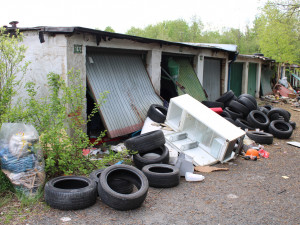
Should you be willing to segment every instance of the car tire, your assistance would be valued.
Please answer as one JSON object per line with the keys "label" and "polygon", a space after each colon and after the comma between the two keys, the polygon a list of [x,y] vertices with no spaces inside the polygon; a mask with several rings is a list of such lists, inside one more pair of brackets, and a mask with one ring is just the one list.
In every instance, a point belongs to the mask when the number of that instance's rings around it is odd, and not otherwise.
{"label": "car tire", "polygon": [[147,116],[152,120],[155,122],[160,123],[164,123],[166,119],[167,112],[167,108],[163,106],[156,104],[152,104],[149,109],[147,113]]}
{"label": "car tire", "polygon": [[270,121],[267,115],[266,115],[262,112],[258,110],[254,110],[250,112],[247,117],[247,120],[250,125],[255,128],[258,128],[265,131],[267,130],[270,123]]}
{"label": "car tire", "polygon": [[239,97],[239,98],[244,97],[245,97],[252,101],[252,102],[256,107],[257,109],[257,102],[255,98],[256,97],[251,96],[253,95],[247,94],[241,94]]}
{"label": "car tire", "polygon": [[296,129],[296,122],[292,121],[289,121],[290,125],[292,126],[293,130]]}
{"label": "car tire", "polygon": [[152,164],[142,167],[142,171],[148,179],[149,183],[149,186],[159,188],[167,188],[174,187],[178,185],[180,181],[180,177],[179,170],[177,167],[171,165],[163,164]]}
{"label": "car tire", "polygon": [[249,111],[255,110],[257,109],[257,105],[254,104],[249,98],[245,97],[240,97],[239,99],[238,97],[238,102],[239,102],[245,106],[249,109]]}
{"label": "car tire", "polygon": [[234,96],[234,92],[231,90],[228,91],[219,97],[216,101],[218,102],[222,102],[224,103],[231,100]]}
{"label": "car tire", "polygon": [[56,209],[65,210],[72,210],[83,209],[93,205],[96,202],[97,194],[96,182],[95,182],[89,178],[77,176],[61,176],[52,179],[47,182],[44,189],[44,195],[46,203],[51,207]]}
{"label": "car tire", "polygon": [[245,120],[240,118],[238,118],[235,120],[235,124],[238,128],[239,127],[244,130],[248,129],[249,130],[254,130],[255,128],[251,126],[248,122],[248,121]]}
{"label": "car tire", "polygon": [[284,121],[288,122],[290,119],[290,115],[288,111],[280,108],[273,108],[267,113],[269,114],[267,114],[269,118],[271,121],[281,119],[279,118],[283,117]]}
{"label": "car tire", "polygon": [[124,143],[127,149],[131,150],[132,151],[137,151],[140,153],[146,153],[153,149],[158,148],[163,145],[164,145],[166,141],[163,132],[160,130],[155,130],[157,131],[153,131],[146,133],[127,139]]}
{"label": "car tire", "polygon": [[274,137],[281,139],[286,139],[290,138],[293,132],[293,128],[292,127],[289,123],[282,120],[275,120],[271,122],[269,128],[269,132],[274,135]]}
{"label": "car tire", "polygon": [[274,138],[272,134],[264,132],[258,131],[249,131],[245,133],[247,134],[246,135],[251,139],[254,141],[259,144],[272,144],[273,142],[273,138]]}
{"label": "car tire", "polygon": [[242,116],[247,116],[249,114],[250,110],[245,106],[237,101],[233,100],[231,102],[230,100],[229,107],[230,108],[238,112],[240,112],[244,115]]}
{"label": "car tire", "polygon": [[228,112],[224,110],[223,111],[221,114],[218,114],[223,117],[232,118],[229,112]]}
{"label": "car tire", "polygon": [[[164,145],[154,149],[146,153],[138,153],[133,155],[133,160],[135,165],[138,169],[142,169],[145,166],[151,164],[168,164],[169,162],[169,152],[168,148]],[[150,157],[152,158],[147,157],[143,157],[143,156],[148,153],[155,153],[159,155],[160,156],[156,158]]]}
{"label": "car tire", "polygon": [[[147,177],[139,170],[133,166],[125,165],[114,165],[105,169],[100,176],[98,188],[99,195],[103,203],[114,209],[122,211],[130,210],[135,209],[141,206],[146,198],[148,191],[149,185]],[[134,185],[138,190],[134,192],[129,194],[122,194],[117,192],[110,188],[109,184],[109,180],[117,178],[121,178],[126,180]]]}
{"label": "car tire", "polygon": [[[126,180],[119,178],[117,178],[113,180],[110,180],[109,185],[114,191],[124,194],[127,194],[132,193],[133,189],[133,185],[129,182]],[[101,173],[105,170],[103,169],[99,169],[94,171],[90,174],[90,179],[94,180],[97,184],[98,187],[98,185]],[[98,191],[97,194],[99,195]]]}
{"label": "car tire", "polygon": [[232,119],[235,120],[238,118],[243,118],[243,114],[240,112],[233,109],[229,107],[226,107],[225,110],[226,111],[230,114]]}
{"label": "car tire", "polygon": [[267,115],[269,111],[267,108],[263,107],[259,107],[258,110],[262,111],[263,113]]}

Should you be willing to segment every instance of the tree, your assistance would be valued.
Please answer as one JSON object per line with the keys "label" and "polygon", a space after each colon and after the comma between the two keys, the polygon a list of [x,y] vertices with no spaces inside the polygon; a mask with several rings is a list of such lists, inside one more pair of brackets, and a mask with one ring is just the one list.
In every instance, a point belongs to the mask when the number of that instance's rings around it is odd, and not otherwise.
{"label": "tree", "polygon": [[300,63],[300,52],[299,54],[300,40],[299,12],[300,0],[276,0],[267,2],[258,18],[254,21],[256,26],[259,44],[261,51],[265,56],[270,57],[278,62],[287,63]]}
{"label": "tree", "polygon": [[23,40],[23,35],[17,30],[12,33],[8,32],[5,28],[1,28],[0,31],[0,126],[7,118],[8,113],[11,111],[12,105],[12,101],[20,84],[21,79],[17,79],[17,74],[19,73],[23,75],[25,74],[29,63],[27,62],[23,62],[25,55],[26,47],[20,44]]}
{"label": "tree", "polygon": [[115,31],[111,26],[107,26],[104,31],[108,32],[115,33]]}
{"label": "tree", "polygon": [[176,42],[199,42],[201,35],[201,30],[203,26],[201,21],[195,17],[193,17],[190,26],[186,21],[182,19],[173,20],[169,20],[158,23],[154,25],[148,25],[143,29],[132,27],[125,34],[150,38]]}

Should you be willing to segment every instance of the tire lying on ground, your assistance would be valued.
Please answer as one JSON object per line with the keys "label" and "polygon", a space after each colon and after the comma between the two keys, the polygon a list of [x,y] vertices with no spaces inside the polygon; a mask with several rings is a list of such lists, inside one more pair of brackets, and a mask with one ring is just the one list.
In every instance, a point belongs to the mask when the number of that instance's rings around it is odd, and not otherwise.
{"label": "tire lying on ground", "polygon": [[271,121],[280,119],[282,117],[287,123],[290,119],[290,113],[286,110],[279,108],[273,108],[267,113],[269,114],[267,114],[269,118]]}
{"label": "tire lying on ground", "polygon": [[[102,173],[99,180],[98,190],[100,198],[101,198],[102,202],[114,209],[123,211],[137,208],[141,206],[147,196],[149,185],[147,177],[138,169],[132,166],[124,165],[114,165],[105,169]],[[117,178],[121,178],[126,180],[131,183],[136,187],[137,191],[129,194],[125,194],[119,193],[110,188],[109,183],[110,179],[115,179]]]}
{"label": "tire lying on ground", "polygon": [[[150,151],[146,153],[138,153],[133,155],[133,160],[135,165],[138,169],[142,169],[145,166],[151,164],[168,164],[169,162],[169,152],[168,148],[164,145],[163,145],[158,148],[153,149]],[[149,153],[154,153],[159,155],[160,156],[156,158],[154,157],[148,158],[150,157],[145,157],[143,156]]]}
{"label": "tire lying on ground", "polygon": [[222,107],[220,108],[224,109],[224,103],[220,102],[212,101],[202,101],[201,103],[209,108]]}
{"label": "tire lying on ground", "polygon": [[243,116],[244,115],[240,112],[233,109],[229,107],[226,107],[224,111],[226,111],[230,114],[232,119],[235,120],[238,118],[242,118]]}
{"label": "tire lying on ground", "polygon": [[269,132],[275,136],[273,137],[276,137],[280,139],[289,139],[293,132],[293,128],[292,127],[289,123],[282,120],[275,120],[271,122],[269,128]]}
{"label": "tire lying on ground", "polygon": [[242,116],[247,116],[249,114],[250,110],[245,106],[237,101],[233,100],[231,102],[230,100],[229,107],[229,108],[234,110],[235,111],[240,112],[244,115]]}
{"label": "tire lying on ground", "polygon": [[147,113],[147,116],[152,120],[155,122],[160,123],[164,123],[166,119],[167,112],[167,108],[163,106],[156,104],[152,104],[149,109]]}
{"label": "tire lying on ground", "polygon": [[162,188],[167,188],[174,187],[178,185],[180,181],[180,177],[179,170],[177,167],[171,165],[161,164],[149,164],[151,165],[144,166],[141,171],[145,174],[148,179],[149,182],[149,186],[153,187]]}
{"label": "tire lying on ground", "polygon": [[257,128],[264,130],[267,130],[270,123],[270,121],[267,115],[266,115],[262,112],[258,110],[253,110],[248,114],[247,119],[248,122],[252,127]]}
{"label": "tire lying on ground", "polygon": [[244,130],[248,129],[249,130],[254,130],[255,128],[251,126],[248,122],[248,121],[245,120],[240,118],[238,118],[235,120],[235,124],[238,128],[239,127]]}
{"label": "tire lying on ground", "polygon": [[260,144],[272,144],[273,142],[273,135],[269,133],[258,131],[249,131],[245,133],[247,134],[246,135],[251,139],[257,143]]}
{"label": "tire lying on ground", "polygon": [[296,122],[292,121],[289,121],[290,125],[292,126],[293,130],[296,129]]}
{"label": "tire lying on ground", "polygon": [[[133,190],[133,185],[129,182],[128,181],[121,178],[117,178],[113,180],[110,180],[109,185],[113,190],[120,193],[127,194],[131,193]],[[90,179],[94,180],[98,187],[99,180],[101,173],[105,170],[103,169],[99,169],[94,171],[90,174]],[[99,195],[98,191],[97,194]]]}
{"label": "tire lying on ground", "polygon": [[45,186],[44,193],[45,200],[48,205],[53,208],[64,210],[72,210],[83,209],[93,205],[96,201],[97,196],[97,192],[96,183],[92,180],[88,178],[84,177],[76,176],[62,176],[54,178],[47,182]]}
{"label": "tire lying on ground", "polygon": [[165,137],[162,131],[161,130],[157,130],[155,131],[154,131],[146,133],[127,139],[124,143],[127,149],[135,151],[137,151],[140,153],[145,153],[153,149],[158,148],[166,143],[165,138]]}

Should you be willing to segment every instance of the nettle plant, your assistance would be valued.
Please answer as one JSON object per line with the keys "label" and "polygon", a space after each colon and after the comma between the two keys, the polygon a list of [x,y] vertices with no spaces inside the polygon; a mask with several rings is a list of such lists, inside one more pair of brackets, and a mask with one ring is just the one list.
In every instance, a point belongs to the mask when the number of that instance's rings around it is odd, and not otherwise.
{"label": "nettle plant", "polygon": [[15,110],[13,118],[23,118],[23,121],[34,125],[40,135],[40,143],[44,153],[45,161],[45,168],[48,178],[59,175],[82,174],[87,174],[95,169],[105,167],[107,164],[121,160],[127,155],[126,151],[121,153],[109,154],[101,160],[95,160],[91,161],[88,156],[82,154],[82,149],[90,148],[99,142],[106,132],[104,130],[93,145],[90,141],[88,136],[84,130],[84,128],[105,101],[108,92],[103,93],[99,96],[98,103],[94,107],[91,114],[85,119],[83,111],[85,104],[85,89],[81,80],[79,71],[70,70],[67,75],[68,79],[68,86],[59,74],[51,73],[47,75],[49,90],[49,96],[37,99],[37,91],[34,83],[30,82],[26,84],[26,89],[29,97],[25,102],[25,106]]}

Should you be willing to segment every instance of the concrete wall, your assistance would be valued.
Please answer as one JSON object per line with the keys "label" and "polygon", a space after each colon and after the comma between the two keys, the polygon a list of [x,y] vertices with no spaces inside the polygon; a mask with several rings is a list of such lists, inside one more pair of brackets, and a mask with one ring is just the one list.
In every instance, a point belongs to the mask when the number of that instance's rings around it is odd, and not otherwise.
{"label": "concrete wall", "polygon": [[[42,97],[48,94],[47,78],[47,74],[51,72],[61,74],[64,79],[66,78],[67,68],[67,42],[66,38],[62,35],[60,35],[53,37],[45,35],[45,43],[40,43],[39,37],[37,31],[30,31],[25,33],[24,34],[24,39],[23,43],[27,48],[27,49],[24,61],[31,62],[28,68],[27,74],[23,77],[22,84],[31,81],[35,83],[38,90],[38,97]],[[25,90],[23,86],[19,91],[18,97],[24,97]],[[22,76],[18,73],[18,77]]]}
{"label": "concrete wall", "polygon": [[[228,54],[225,52],[208,49],[196,49],[192,47],[186,47],[163,45],[157,44],[159,43],[146,44],[124,39],[113,39],[105,41],[101,40],[100,44],[97,46],[95,35],[85,34],[74,34],[70,36],[66,36],[62,34],[57,34],[54,36],[49,36],[49,34],[45,34],[45,43],[40,43],[37,31],[26,31],[25,34],[24,44],[29,47],[26,53],[26,60],[31,62],[30,69],[26,76],[26,80],[32,80],[37,83],[41,90],[43,95],[47,94],[47,88],[45,88],[47,82],[46,75],[51,72],[62,74],[63,78],[67,80],[67,73],[72,67],[76,70],[80,70],[82,77],[82,81],[85,88],[86,80],[86,47],[96,47],[112,49],[132,50],[144,52],[147,52],[146,63],[146,68],[155,90],[159,95],[160,89],[161,67],[160,69],[161,58],[163,53],[171,53],[185,55],[194,55],[194,68],[201,83],[203,83],[204,57],[212,57],[222,59],[222,92],[225,92],[227,88],[228,70]],[[74,45],[82,45],[82,53],[74,53]]]}
{"label": "concrete wall", "polygon": [[261,59],[257,58],[252,58],[248,57],[238,56],[237,60],[234,62],[242,62],[243,64],[242,84],[242,94],[247,93],[248,89],[248,77],[249,63],[255,63],[257,64],[256,71],[256,92],[255,97],[258,98],[259,96],[260,89],[261,73],[262,64],[267,63]]}

